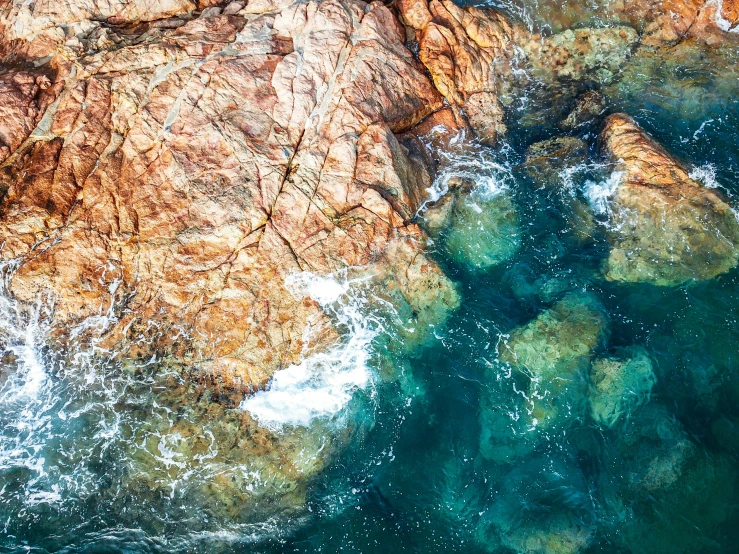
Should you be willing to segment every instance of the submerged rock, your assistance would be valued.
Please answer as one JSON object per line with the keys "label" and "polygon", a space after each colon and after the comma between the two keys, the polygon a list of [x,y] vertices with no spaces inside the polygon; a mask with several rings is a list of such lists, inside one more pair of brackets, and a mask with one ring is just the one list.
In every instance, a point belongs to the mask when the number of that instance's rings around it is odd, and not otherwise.
{"label": "submerged rock", "polygon": [[608,28],[584,28],[565,31],[545,38],[535,35],[521,43],[536,76],[547,82],[555,81],[588,83],[603,85],[611,83],[617,76],[622,66],[631,54],[638,43],[640,37],[633,28],[626,26]]}
{"label": "submerged rock", "polygon": [[606,322],[602,308],[596,299],[587,294],[569,293],[560,301],[527,324],[514,330],[501,348],[500,359],[522,370],[533,379],[553,380],[563,373],[570,373],[574,367],[581,366],[583,361],[587,361],[602,338],[605,330]]}
{"label": "submerged rock", "polygon": [[612,201],[610,240],[612,248],[604,268],[606,278],[613,281],[646,282],[664,286],[676,285],[687,281],[710,279],[733,268],[739,260],[739,222],[730,205],[717,190],[707,188],[691,177],[685,169],[626,115],[617,114],[608,118],[601,137],[605,153],[617,164],[614,175],[618,181]]}
{"label": "submerged rock", "polygon": [[584,373],[595,350],[603,339],[606,332],[606,319],[602,308],[596,299],[587,294],[569,293],[565,297],[525,326],[515,329],[500,348],[499,357],[529,378],[527,398],[528,421],[532,427],[548,427],[569,414],[579,413],[585,391],[586,379]]}
{"label": "submerged rock", "polygon": [[[654,553],[694,552],[703,550],[708,540],[728,518],[735,480],[734,464],[728,456],[701,449],[690,439],[680,423],[663,408],[651,405],[644,408],[622,428],[618,430],[618,455],[612,458],[610,465],[619,485],[621,498],[634,516],[620,522],[616,536],[623,546],[638,554]],[[674,522],[679,519],[685,524],[676,526]]]}
{"label": "submerged rock", "polygon": [[563,129],[573,129],[590,123],[601,115],[605,109],[606,105],[606,99],[599,91],[588,91],[578,98],[574,108],[560,124]]}
{"label": "submerged rock", "polygon": [[445,249],[453,260],[474,269],[483,270],[501,263],[511,258],[521,246],[521,235],[516,208],[509,193],[502,192],[488,197],[483,193],[475,193],[465,196],[458,195],[454,200],[448,227],[442,232]]}
{"label": "submerged rock", "polygon": [[507,475],[498,479],[500,489],[484,518],[497,528],[504,546],[520,554],[575,554],[587,548],[593,536],[592,515],[592,502],[589,497],[586,481],[581,471],[569,460],[560,459],[555,456],[546,459],[535,457],[514,465]]}
{"label": "submerged rock", "polygon": [[593,386],[589,394],[591,414],[594,420],[609,427],[613,427],[622,415],[628,415],[633,408],[648,400],[649,394],[656,381],[653,371],[651,362],[645,350],[640,348],[622,350],[619,357],[600,358],[593,361],[590,373]]}
{"label": "submerged rock", "polygon": [[540,186],[553,187],[560,183],[560,176],[563,169],[585,162],[587,157],[587,146],[581,139],[574,137],[557,137],[532,144],[527,151],[524,167],[531,178]]}

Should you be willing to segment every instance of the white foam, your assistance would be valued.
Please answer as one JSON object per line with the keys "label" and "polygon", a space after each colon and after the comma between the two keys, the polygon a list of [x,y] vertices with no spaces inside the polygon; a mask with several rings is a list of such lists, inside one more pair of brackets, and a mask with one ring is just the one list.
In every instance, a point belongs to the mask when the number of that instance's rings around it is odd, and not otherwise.
{"label": "white foam", "polygon": [[621,171],[613,171],[607,178],[598,182],[592,181],[587,181],[584,188],[584,195],[594,212],[598,214],[603,215],[610,213],[610,202],[621,183],[624,173]]}
{"label": "white foam", "polygon": [[286,280],[285,286],[297,298],[308,296],[317,301],[326,312],[334,317],[339,325],[347,331],[341,343],[331,349],[309,355],[299,363],[277,371],[266,389],[244,399],[240,407],[249,412],[265,427],[276,430],[289,426],[309,426],[315,419],[332,417],[344,410],[357,390],[366,388],[371,384],[373,374],[370,368],[371,344],[378,332],[378,326],[373,318],[367,315],[364,299],[358,290],[358,286],[362,279],[348,280],[345,274],[337,276],[320,276],[307,272],[290,275]]}
{"label": "white foam", "polygon": [[716,167],[712,164],[708,163],[701,166],[694,166],[689,173],[690,178],[703,184],[707,188],[717,188],[720,186],[716,178]]}
{"label": "white foam", "polygon": [[431,186],[426,189],[427,199],[418,210],[418,214],[422,214],[429,204],[436,202],[450,190],[450,184],[453,179],[474,183],[474,193],[482,198],[489,200],[510,189],[510,184],[513,180],[512,170],[505,164],[495,159],[493,152],[487,149],[477,147],[473,144],[462,142],[459,148],[454,148],[449,152],[440,152],[441,159],[439,171]]}

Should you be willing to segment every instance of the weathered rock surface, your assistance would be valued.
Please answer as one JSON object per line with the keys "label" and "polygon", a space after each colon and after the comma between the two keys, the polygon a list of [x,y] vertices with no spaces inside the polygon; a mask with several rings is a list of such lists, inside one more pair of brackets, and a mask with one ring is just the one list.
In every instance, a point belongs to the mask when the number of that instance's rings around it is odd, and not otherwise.
{"label": "weathered rock surface", "polygon": [[627,0],[620,0],[611,5],[613,10],[640,31],[643,45],[650,47],[670,46],[686,39],[696,39],[709,44],[716,44],[726,39],[728,31],[733,30],[737,22],[737,8],[739,4],[734,0],[649,0],[645,2],[631,2]]}
{"label": "weathered rock surface", "polygon": [[428,69],[437,88],[450,104],[460,120],[467,122],[483,143],[493,143],[506,130],[502,107],[499,98],[501,90],[505,85],[500,78],[501,74],[510,74],[510,61],[514,54],[514,29],[508,20],[500,11],[490,8],[460,7],[449,0],[402,0],[399,4],[399,9],[404,22],[414,31],[419,48],[419,58]]}
{"label": "weathered rock surface", "polygon": [[[0,124],[1,186],[7,190],[0,212],[1,259],[18,261],[8,287],[19,300],[29,302],[50,291],[54,299],[56,329],[105,332],[104,345],[146,357],[162,352],[235,385],[262,386],[274,371],[335,340],[336,332],[317,304],[308,298],[293,298],[282,285],[292,271],[330,272],[349,266],[362,266],[404,297],[422,315],[429,306],[439,314],[459,301],[451,283],[422,253],[422,233],[411,221],[430,182],[428,172],[395,138],[443,106],[442,99],[406,47],[404,29],[382,3],[348,2],[258,3],[192,13],[196,6],[187,0],[172,0],[144,6],[140,3],[38,3],[34,6],[4,5],[0,18],[4,31],[1,51],[7,60],[30,59],[45,63],[52,78],[15,71],[2,75],[4,121]],[[132,23],[118,32],[110,24]],[[108,21],[103,37],[98,19]]]}
{"label": "weathered rock surface", "polygon": [[619,182],[612,201],[611,251],[604,268],[608,280],[635,282],[648,282],[658,285],[669,286],[692,280],[710,279],[733,268],[739,261],[739,223],[729,204],[717,190],[707,188],[691,177],[683,167],[628,117],[622,114],[615,114],[607,119],[601,138],[605,152],[615,163]]}

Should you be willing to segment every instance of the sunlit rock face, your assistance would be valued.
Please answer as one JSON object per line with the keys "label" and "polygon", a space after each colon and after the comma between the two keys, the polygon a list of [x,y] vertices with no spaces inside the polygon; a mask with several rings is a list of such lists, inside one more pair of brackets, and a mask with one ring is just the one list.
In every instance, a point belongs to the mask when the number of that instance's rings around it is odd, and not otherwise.
{"label": "sunlit rock face", "polygon": [[688,281],[710,279],[733,268],[739,260],[739,223],[730,205],[717,190],[707,188],[691,177],[684,167],[643,131],[628,116],[617,114],[608,118],[601,139],[605,152],[614,162],[618,183],[612,202],[611,251],[603,269],[608,280],[632,282],[646,282],[664,286],[674,285]]}
{"label": "sunlit rock face", "polygon": [[[274,371],[334,342],[338,335],[316,302],[286,293],[283,280],[294,271],[329,273],[348,266],[363,266],[422,313],[426,305],[453,307],[457,301],[450,282],[421,252],[422,232],[411,221],[430,183],[429,171],[399,143],[394,134],[407,131],[442,106],[442,99],[405,44],[405,30],[386,6],[362,2],[252,3],[202,10],[187,0],[148,4],[138,3],[52,2],[2,7],[0,51],[6,63],[39,62],[38,74],[9,69],[0,81],[3,121],[0,125],[1,189],[7,190],[2,203],[0,234],[3,260],[20,259],[8,288],[21,301],[32,301],[47,291],[54,297],[56,329],[64,329],[108,310],[115,317],[104,344],[144,357],[162,351],[235,385],[264,385]],[[120,26],[102,27],[99,18]]]}
{"label": "sunlit rock face", "polygon": [[398,4],[404,23],[413,30],[419,49],[419,58],[428,69],[437,88],[455,110],[458,118],[468,124],[483,143],[493,143],[506,131],[502,107],[498,97],[505,84],[500,78],[501,74],[510,75],[510,62],[514,55],[513,40],[514,29],[506,17],[498,10],[486,8],[460,7],[448,0],[404,0]]}

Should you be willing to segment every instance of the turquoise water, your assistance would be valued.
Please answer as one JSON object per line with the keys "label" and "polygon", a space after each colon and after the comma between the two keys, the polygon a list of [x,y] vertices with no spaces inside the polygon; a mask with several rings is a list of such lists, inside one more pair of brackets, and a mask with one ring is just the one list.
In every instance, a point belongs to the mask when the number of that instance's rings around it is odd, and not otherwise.
{"label": "turquoise water", "polygon": [[[402,305],[391,309],[378,303],[371,282],[353,283],[327,302],[350,346],[324,362],[330,367],[354,351],[353,396],[334,416],[318,415],[306,426],[279,426],[274,434],[254,424],[234,394],[190,382],[186,369],[151,363],[112,364],[93,344],[78,344],[74,352],[59,355],[43,324],[44,299],[35,310],[23,310],[3,296],[0,319],[7,347],[0,383],[0,552],[493,552],[734,553],[739,540],[737,481],[739,446],[739,268],[706,282],[669,287],[606,282],[599,271],[608,250],[607,200],[598,204],[592,192],[603,191],[611,171],[597,155],[597,123],[572,132],[588,144],[588,158],[547,188],[533,182],[522,164],[529,144],[563,134],[555,124],[525,127],[511,114],[507,142],[494,149],[478,147],[447,170],[475,174],[471,195],[457,199],[449,226],[431,233],[430,254],[459,286],[462,306],[420,346],[409,349]],[[632,58],[618,82],[603,87],[608,112],[626,112],[709,185],[720,187],[739,208],[739,109],[734,46]],[[516,344],[516,329],[553,317],[559,308],[579,323],[557,338],[562,344],[590,342],[590,355],[576,357],[539,390],[506,360]],[[625,384],[619,409],[596,411],[596,372],[630,360],[634,380]],[[502,6],[537,28],[546,19],[558,31],[550,6],[526,4]],[[563,10],[562,21],[610,23],[607,4],[592,5],[590,10]]]}

